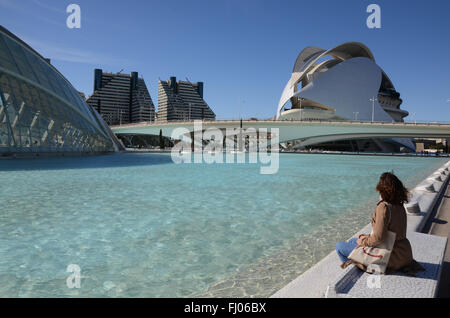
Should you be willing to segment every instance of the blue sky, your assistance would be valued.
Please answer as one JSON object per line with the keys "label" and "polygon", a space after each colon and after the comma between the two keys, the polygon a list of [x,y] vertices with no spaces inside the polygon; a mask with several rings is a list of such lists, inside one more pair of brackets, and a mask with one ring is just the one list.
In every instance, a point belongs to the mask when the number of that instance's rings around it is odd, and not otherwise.
{"label": "blue sky", "polygon": [[[122,69],[126,72],[137,71],[143,76],[156,107],[158,78],[166,80],[171,76],[205,83],[205,99],[216,113],[218,119],[238,118],[240,102],[242,117],[270,118],[274,115],[282,91],[289,78],[295,58],[303,48],[313,45],[327,49],[346,41],[361,41],[371,49],[377,62],[390,77],[404,101],[402,107],[416,116],[408,120],[450,121],[450,0],[412,1],[389,0],[303,1],[223,0],[159,1],[129,0],[125,1],[89,0],[0,0],[0,23],[28,43],[44,56],[51,58],[53,63],[77,89],[88,95],[92,94],[94,68],[101,68],[105,71],[117,72]],[[81,29],[69,29],[66,25],[66,8],[71,2],[81,6]],[[368,29],[366,8],[371,2],[381,6],[381,29]]]}

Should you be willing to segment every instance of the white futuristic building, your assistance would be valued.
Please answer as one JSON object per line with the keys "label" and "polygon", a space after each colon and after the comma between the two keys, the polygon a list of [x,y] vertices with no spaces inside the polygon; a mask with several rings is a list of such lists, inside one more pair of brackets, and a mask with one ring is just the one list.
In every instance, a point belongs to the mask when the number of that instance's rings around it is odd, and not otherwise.
{"label": "white futuristic building", "polygon": [[[399,108],[402,101],[392,82],[386,74],[375,62],[374,56],[364,44],[357,42],[347,42],[329,50],[313,47],[307,47],[299,54],[295,62],[290,80],[285,87],[279,102],[276,118],[280,120],[345,120],[391,122],[401,122],[408,112]],[[396,138],[387,140],[375,139],[367,140],[350,140],[352,147],[361,150],[398,151],[401,147],[415,152],[415,145],[410,139]]]}

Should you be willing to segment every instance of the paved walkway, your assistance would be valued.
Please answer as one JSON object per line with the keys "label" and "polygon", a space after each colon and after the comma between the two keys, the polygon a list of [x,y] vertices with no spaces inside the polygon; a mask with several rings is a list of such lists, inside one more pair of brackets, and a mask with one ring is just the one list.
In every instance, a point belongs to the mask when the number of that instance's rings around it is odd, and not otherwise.
{"label": "paved walkway", "polygon": [[[430,234],[446,237],[450,240],[450,187],[448,185],[439,207],[434,218],[431,223],[429,233]],[[439,285],[438,297],[443,298],[450,298],[450,243],[448,243],[444,259],[444,265],[442,269],[441,278]]]}

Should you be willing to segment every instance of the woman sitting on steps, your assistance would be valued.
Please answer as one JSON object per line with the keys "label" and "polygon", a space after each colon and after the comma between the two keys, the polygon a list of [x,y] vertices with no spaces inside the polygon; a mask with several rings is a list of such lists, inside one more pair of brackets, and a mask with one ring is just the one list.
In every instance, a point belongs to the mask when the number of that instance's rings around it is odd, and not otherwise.
{"label": "woman sitting on steps", "polygon": [[[410,243],[406,237],[407,221],[407,216],[403,204],[408,202],[408,192],[399,179],[392,173],[386,173],[382,174],[376,187],[381,199],[378,203],[372,218],[372,234],[362,234],[357,238],[353,238],[346,242],[340,242],[336,244],[336,251],[342,263],[341,267],[344,268],[353,263],[348,257],[356,246],[368,246],[375,247],[383,243],[387,235],[387,231],[391,231],[396,233],[396,238],[388,264],[387,269],[396,270],[411,266],[415,263],[413,259],[412,251]],[[389,204],[390,216],[388,211]]]}

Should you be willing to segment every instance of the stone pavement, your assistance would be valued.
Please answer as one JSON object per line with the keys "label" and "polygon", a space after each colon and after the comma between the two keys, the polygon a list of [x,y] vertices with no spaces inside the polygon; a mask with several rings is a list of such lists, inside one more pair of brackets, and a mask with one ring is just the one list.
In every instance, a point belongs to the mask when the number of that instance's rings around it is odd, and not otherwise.
{"label": "stone pavement", "polygon": [[[431,222],[428,233],[431,234],[444,237],[448,237],[450,240],[450,187],[447,188],[434,218]],[[444,262],[441,275],[441,280],[439,284],[439,289],[437,297],[442,298],[450,298],[450,245],[448,243],[444,258]]]}

